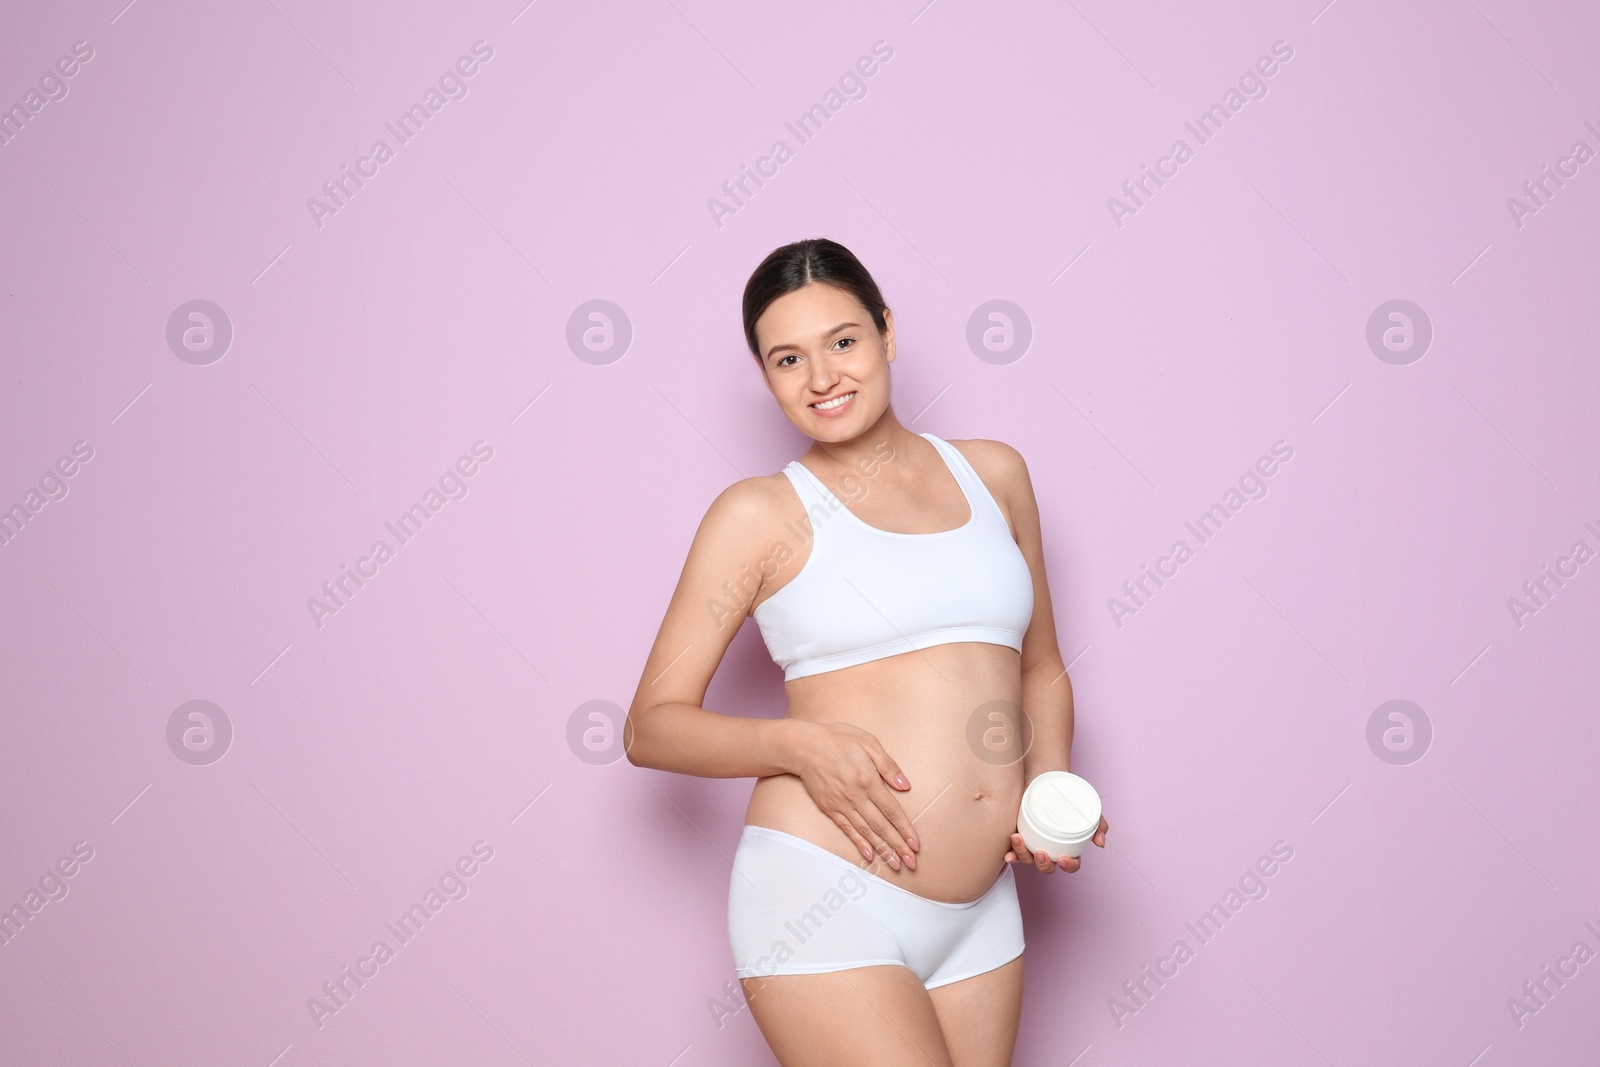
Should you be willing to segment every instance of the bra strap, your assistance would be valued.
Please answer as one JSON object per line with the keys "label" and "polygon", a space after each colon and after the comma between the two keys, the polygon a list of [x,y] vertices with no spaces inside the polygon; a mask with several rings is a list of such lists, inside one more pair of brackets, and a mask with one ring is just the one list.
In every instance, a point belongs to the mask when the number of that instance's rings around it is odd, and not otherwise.
{"label": "bra strap", "polygon": [[927,436],[944,457],[946,463],[965,491],[970,501],[977,502],[986,501],[990,513],[1005,521],[1003,512],[981,477],[959,449],[947,441],[929,434]]}
{"label": "bra strap", "polygon": [[783,469],[794,487],[805,511],[809,514],[814,504],[820,504],[825,507],[830,507],[827,497],[827,490],[798,460],[794,460]]}

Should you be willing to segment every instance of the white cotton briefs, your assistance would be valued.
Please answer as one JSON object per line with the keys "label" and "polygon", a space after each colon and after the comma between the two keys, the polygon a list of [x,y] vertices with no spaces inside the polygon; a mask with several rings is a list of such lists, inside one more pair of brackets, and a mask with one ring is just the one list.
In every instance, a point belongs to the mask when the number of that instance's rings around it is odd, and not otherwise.
{"label": "white cotton briefs", "polygon": [[989,888],[974,900],[958,903],[931,900],[865,870],[810,841],[772,828],[746,825],[739,843],[730,880],[728,926],[736,976],[745,978],[829,972],[876,965],[901,965],[911,969],[929,990],[992,970],[1018,957],[1024,948],[1022,920],[1011,865],[1005,865]]}

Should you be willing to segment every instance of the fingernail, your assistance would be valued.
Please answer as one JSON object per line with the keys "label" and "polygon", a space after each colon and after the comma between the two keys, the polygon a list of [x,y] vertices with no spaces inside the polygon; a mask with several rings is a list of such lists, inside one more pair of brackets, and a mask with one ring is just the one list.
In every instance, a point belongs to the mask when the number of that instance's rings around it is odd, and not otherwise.
{"label": "fingernail", "polygon": [[862,850],[864,858],[870,861],[873,857],[873,854],[869,848],[863,846]]}
{"label": "fingernail", "polygon": [[896,783],[903,788],[909,788],[909,783],[902,773],[896,776]]}
{"label": "fingernail", "polygon": [[907,853],[904,858],[906,864],[910,869],[915,870],[916,866],[915,860],[913,854]]}

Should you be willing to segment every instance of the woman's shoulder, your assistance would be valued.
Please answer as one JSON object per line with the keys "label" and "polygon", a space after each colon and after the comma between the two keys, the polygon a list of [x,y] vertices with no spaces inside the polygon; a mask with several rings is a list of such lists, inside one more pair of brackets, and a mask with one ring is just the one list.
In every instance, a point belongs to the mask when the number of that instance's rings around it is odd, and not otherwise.
{"label": "woman's shoulder", "polygon": [[996,480],[1009,481],[1027,477],[1027,468],[1024,458],[1016,448],[1002,441],[987,439],[951,439],[946,442],[955,447],[988,482],[992,474]]}
{"label": "woman's shoulder", "polygon": [[759,541],[770,531],[781,528],[784,522],[802,513],[803,509],[786,474],[780,471],[770,474],[744,477],[724,488],[711,502],[702,521],[702,528],[723,533],[740,539],[753,538]]}

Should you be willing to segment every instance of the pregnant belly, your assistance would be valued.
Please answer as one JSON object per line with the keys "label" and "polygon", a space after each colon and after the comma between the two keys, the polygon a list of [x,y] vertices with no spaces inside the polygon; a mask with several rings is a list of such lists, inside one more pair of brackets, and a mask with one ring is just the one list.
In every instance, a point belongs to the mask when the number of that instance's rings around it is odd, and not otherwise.
{"label": "pregnant belly", "polygon": [[917,869],[893,869],[879,857],[867,862],[853,841],[814,803],[800,778],[786,773],[757,780],[744,821],[799,836],[920,895],[939,901],[964,902],[983,894],[1003,868],[1024,784],[1020,751],[1003,747],[1020,697],[1020,656],[1005,646],[964,643],[941,646],[788,682],[789,716],[822,723],[845,722],[874,734],[911,783],[911,790],[889,789],[918,835]]}

